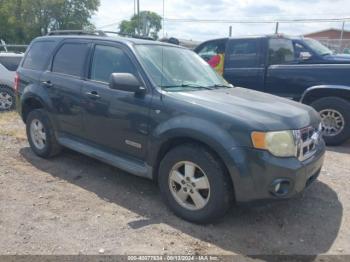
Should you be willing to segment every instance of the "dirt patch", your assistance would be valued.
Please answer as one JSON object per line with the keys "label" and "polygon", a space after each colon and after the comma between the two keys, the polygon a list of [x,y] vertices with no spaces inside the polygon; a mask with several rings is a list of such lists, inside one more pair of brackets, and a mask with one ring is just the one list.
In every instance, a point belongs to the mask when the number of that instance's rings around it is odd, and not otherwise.
{"label": "dirt patch", "polygon": [[298,197],[288,201],[250,206],[233,207],[227,216],[214,225],[200,226],[186,222],[174,216],[163,204],[156,185],[150,181],[133,176],[95,160],[66,149],[59,157],[48,160],[40,159],[32,153],[25,138],[24,125],[15,113],[2,113],[0,119],[0,254],[97,254],[102,250],[104,254],[242,254],[246,255],[263,254],[350,254],[350,144],[335,148],[329,148],[326,155],[326,161],[319,180]]}
{"label": "dirt patch", "polygon": [[18,139],[26,140],[26,136],[24,126],[23,128],[23,123],[19,116],[17,112],[13,111],[9,112],[0,112],[0,135],[14,137]]}

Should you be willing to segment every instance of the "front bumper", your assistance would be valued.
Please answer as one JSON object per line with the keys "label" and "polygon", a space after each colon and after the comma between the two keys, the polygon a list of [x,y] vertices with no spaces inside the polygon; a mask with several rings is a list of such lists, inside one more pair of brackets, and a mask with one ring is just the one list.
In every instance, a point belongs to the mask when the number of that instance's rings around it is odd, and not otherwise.
{"label": "front bumper", "polygon": [[[315,154],[311,157],[304,161],[300,161],[295,158],[283,158],[275,157],[266,151],[246,148],[236,148],[231,151],[231,156],[234,160],[235,164],[235,169],[231,174],[234,186],[236,202],[246,202],[258,200],[272,199],[289,198],[294,196],[302,191],[314,181],[318,176],[321,170],[324,161],[325,147],[323,140],[321,140],[317,147]],[[282,195],[274,194],[273,189],[278,181],[289,181],[288,192]]]}

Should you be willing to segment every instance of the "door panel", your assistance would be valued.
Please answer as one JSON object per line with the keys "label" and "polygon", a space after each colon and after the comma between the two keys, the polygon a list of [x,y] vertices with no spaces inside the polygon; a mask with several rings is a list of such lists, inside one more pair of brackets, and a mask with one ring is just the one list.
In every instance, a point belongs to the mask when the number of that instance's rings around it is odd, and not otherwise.
{"label": "door panel", "polygon": [[121,153],[141,160],[145,158],[148,135],[149,115],[149,107],[153,96],[148,92],[144,95],[136,95],[135,93],[111,89],[108,84],[109,78],[111,73],[132,73],[141,80],[136,67],[129,55],[123,49],[116,46],[100,45],[95,46],[91,64],[90,76],[91,80],[85,81],[82,91],[83,97],[82,103],[84,111],[84,120],[85,136],[89,141],[99,145],[106,149]]}
{"label": "door panel", "polygon": [[63,42],[55,53],[50,70],[43,73],[41,77],[41,85],[47,89],[52,105],[53,115],[57,120],[59,132],[62,132],[79,137],[82,137],[81,90],[83,83],[82,77],[83,78],[86,61],[90,46],[88,41],[72,40]]}
{"label": "door panel", "polygon": [[269,65],[267,69],[266,80],[265,84],[266,92],[281,96],[295,100],[299,99],[306,88],[318,83],[317,78],[309,74],[311,67],[302,63],[296,55],[294,43],[290,39],[278,38],[273,38],[269,40]]}
{"label": "door panel", "polygon": [[302,65],[296,65],[272,65],[268,67],[267,72],[266,88],[267,92],[295,100],[299,100],[303,92],[309,87],[321,83],[317,78],[311,74],[308,74],[307,71],[310,72],[310,70],[315,71],[314,69],[308,68]]}
{"label": "door panel", "polygon": [[81,90],[83,82],[81,79],[75,77],[58,74],[46,71],[42,76],[41,80],[43,88],[46,88],[49,97],[52,105],[53,112],[51,112],[53,116],[57,120],[59,131],[70,134],[76,136],[81,136],[82,131],[81,102]]}
{"label": "door panel", "polygon": [[225,68],[224,72],[224,76],[225,80],[234,85],[234,86],[247,88],[252,89],[259,91],[264,91],[264,82],[265,68],[263,67],[261,68]]}
{"label": "door panel", "polygon": [[[117,90],[112,90],[106,84],[89,81],[85,83],[82,90],[83,96],[82,102],[84,110],[84,126],[87,140],[112,150],[141,159],[145,156],[146,150],[146,144],[148,136],[149,112],[149,108],[151,97],[149,94],[143,97],[139,97],[133,93]],[[90,95],[95,93],[95,97]]]}

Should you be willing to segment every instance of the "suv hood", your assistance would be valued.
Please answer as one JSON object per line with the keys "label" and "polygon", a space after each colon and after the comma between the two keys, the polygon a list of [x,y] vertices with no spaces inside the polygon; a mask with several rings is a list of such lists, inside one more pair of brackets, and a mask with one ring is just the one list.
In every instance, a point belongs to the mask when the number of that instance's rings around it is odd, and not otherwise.
{"label": "suv hood", "polygon": [[232,118],[233,123],[239,123],[249,130],[264,131],[285,130],[300,129],[312,125],[317,127],[320,121],[317,112],[309,106],[286,99],[272,95],[243,88],[234,88],[185,92],[172,92],[167,94],[173,97],[205,108],[214,111],[224,114]]}

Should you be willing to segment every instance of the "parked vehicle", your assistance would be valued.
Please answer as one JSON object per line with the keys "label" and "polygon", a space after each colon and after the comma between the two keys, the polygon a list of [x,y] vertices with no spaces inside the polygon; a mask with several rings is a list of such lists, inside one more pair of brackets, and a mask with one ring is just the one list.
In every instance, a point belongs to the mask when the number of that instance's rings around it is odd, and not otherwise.
{"label": "parked vehicle", "polygon": [[229,85],[218,75],[195,53],[185,48],[160,42],[126,38],[113,38],[97,36],[41,36],[32,42],[18,70],[16,88],[20,102],[18,110],[24,120],[30,145],[36,155],[47,158],[59,153],[64,146],[100,160],[136,175],[157,181],[164,200],[179,217],[198,223],[206,223],[223,216],[233,201],[244,202],[262,199],[278,199],[289,198],[299,193],[317,178],[323,163],[325,146],[321,136],[320,119],[316,111],[308,106],[274,96]]}
{"label": "parked vehicle", "polygon": [[0,52],[0,111],[11,110],[15,108],[15,97],[13,89],[15,76],[15,73],[20,62],[24,54],[13,53],[9,52]]}
{"label": "parked vehicle", "polygon": [[218,72],[222,72],[225,79],[232,84],[292,99],[312,106],[320,113],[323,124],[323,133],[326,143],[330,145],[338,145],[350,138],[350,55],[333,54],[330,50],[317,41],[309,38],[291,38],[280,35],[267,36],[216,39],[202,43],[195,50],[202,58],[210,63]]}

